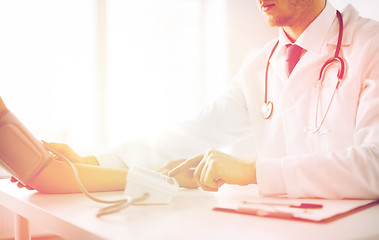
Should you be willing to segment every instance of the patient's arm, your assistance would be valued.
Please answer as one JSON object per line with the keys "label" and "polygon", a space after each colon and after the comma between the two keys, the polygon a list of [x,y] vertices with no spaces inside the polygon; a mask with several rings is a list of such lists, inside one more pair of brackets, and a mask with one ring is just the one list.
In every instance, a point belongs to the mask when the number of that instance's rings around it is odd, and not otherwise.
{"label": "patient's arm", "polygon": [[[124,190],[126,183],[127,169],[120,169],[100,167],[95,157],[91,156],[82,158],[73,151],[66,145],[52,143],[49,145],[55,149],[73,162],[77,169],[81,180],[86,189],[91,192],[100,191]],[[75,193],[80,191],[72,169],[68,164],[60,160],[53,159],[49,163],[43,170],[30,181],[28,183],[29,186],[43,193]],[[0,115],[7,110],[7,109],[0,96]],[[22,186],[21,182],[18,186]]]}
{"label": "patient's arm", "polygon": [[[57,160],[52,160],[41,172],[30,181],[28,185],[42,193],[74,193],[81,192],[79,188],[72,169],[68,164],[63,161]],[[126,169],[109,168],[85,164],[74,163],[78,171],[81,180],[86,189],[90,192],[111,191],[124,190],[126,185],[126,177],[128,170]]]}

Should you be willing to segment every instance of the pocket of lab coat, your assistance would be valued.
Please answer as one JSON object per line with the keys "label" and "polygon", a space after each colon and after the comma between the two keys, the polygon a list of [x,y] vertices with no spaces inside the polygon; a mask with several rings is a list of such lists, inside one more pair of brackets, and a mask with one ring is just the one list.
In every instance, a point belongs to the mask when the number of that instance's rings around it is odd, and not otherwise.
{"label": "pocket of lab coat", "polygon": [[[325,77],[323,86],[319,91],[317,87],[313,87],[310,102],[311,108],[310,106],[308,129],[311,131],[320,128],[318,133],[310,134],[312,139],[316,141],[314,142],[318,147],[318,152],[325,152],[351,145],[353,143],[354,127],[354,121],[351,120],[355,110],[351,107],[347,106],[348,102],[344,101],[344,98],[346,101],[346,94],[349,94],[349,88],[345,88],[341,86],[336,90],[336,86],[338,79],[334,73]],[[320,97],[316,97],[318,93]]]}
{"label": "pocket of lab coat", "polygon": [[337,116],[335,116],[336,110],[339,103],[338,96],[338,92],[337,85],[339,81],[337,76],[338,68],[332,67],[325,72],[323,79],[318,81],[314,87],[313,86],[311,97],[314,98],[310,100],[312,105],[314,109],[310,112],[314,114],[310,116],[310,126],[317,130],[321,124],[320,132],[325,133],[329,133],[331,130],[329,125],[334,123]]}

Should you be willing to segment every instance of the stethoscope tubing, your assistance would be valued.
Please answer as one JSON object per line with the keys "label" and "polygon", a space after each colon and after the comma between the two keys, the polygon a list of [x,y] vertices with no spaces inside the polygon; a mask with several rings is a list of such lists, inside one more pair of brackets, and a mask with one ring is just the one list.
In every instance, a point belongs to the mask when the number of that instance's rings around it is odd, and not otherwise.
{"label": "stethoscope tubing", "polygon": [[[337,44],[334,56],[325,62],[321,69],[318,81],[317,92],[316,110],[315,123],[315,130],[307,130],[308,133],[318,133],[322,134],[325,132],[320,132],[321,127],[325,120],[327,114],[329,110],[337,90],[341,84],[342,80],[344,77],[346,70],[346,64],[344,60],[339,56],[341,50],[343,34],[343,20],[342,15],[337,9],[336,13],[339,23],[339,32]],[[321,120],[320,124],[317,124],[318,120],[319,104],[320,93],[322,89],[322,85],[325,75],[327,69],[336,63],[339,67],[337,75],[338,81],[331,97],[329,103],[325,112]],[[264,103],[262,107],[263,118],[268,119],[272,114],[273,109],[273,105],[272,101],[268,101],[268,77],[270,62],[271,58],[278,47],[279,41],[277,41],[270,53],[267,63],[265,73],[265,82]]]}

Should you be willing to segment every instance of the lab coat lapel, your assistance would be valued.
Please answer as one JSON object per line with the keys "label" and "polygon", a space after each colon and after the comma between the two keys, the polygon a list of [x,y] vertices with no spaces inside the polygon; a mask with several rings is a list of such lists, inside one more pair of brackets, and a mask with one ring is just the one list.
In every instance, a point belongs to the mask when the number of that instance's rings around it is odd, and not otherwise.
{"label": "lab coat lapel", "polygon": [[[295,101],[301,96],[305,94],[310,90],[317,87],[318,78],[322,66],[324,61],[324,57],[321,57],[325,54],[318,54],[311,52],[307,52],[300,60],[295,67],[292,73],[289,77],[285,86],[285,92],[288,92],[288,97]],[[309,66],[315,66],[311,68]]]}
{"label": "lab coat lapel", "polygon": [[[292,88],[293,84],[300,87],[306,87],[303,83],[311,79],[315,79],[310,82],[311,85],[307,87],[316,87],[319,74],[323,64],[330,58],[334,56],[331,51],[325,44],[322,44],[322,49],[320,53],[309,51],[302,57],[295,67],[292,73],[289,77],[286,86],[285,84],[287,90]],[[349,4],[343,12],[344,30],[348,29],[345,27],[356,23],[356,19],[359,17],[355,9]],[[327,35],[325,42],[329,45],[337,45],[338,36],[339,30],[339,23],[336,17]],[[352,31],[344,31],[343,33],[342,46],[347,46],[351,44],[352,40]],[[320,66],[318,67],[309,68],[309,66]],[[285,76],[284,68],[282,68],[284,75]],[[298,84],[300,80],[303,84]],[[280,70],[278,65],[277,67],[279,72]],[[313,77],[317,75],[317,78]]]}
{"label": "lab coat lapel", "polygon": [[[342,14],[343,18],[343,24],[344,28],[342,42],[342,46],[348,46],[352,43],[353,35],[353,31],[347,31],[347,27],[348,25],[350,29],[354,28],[358,21],[359,15],[358,13],[350,3],[345,9]],[[328,44],[332,45],[336,45],[336,44],[338,40],[338,34],[336,34],[339,30],[339,25],[337,20],[335,20],[332,27],[331,31],[329,32],[328,39]]]}

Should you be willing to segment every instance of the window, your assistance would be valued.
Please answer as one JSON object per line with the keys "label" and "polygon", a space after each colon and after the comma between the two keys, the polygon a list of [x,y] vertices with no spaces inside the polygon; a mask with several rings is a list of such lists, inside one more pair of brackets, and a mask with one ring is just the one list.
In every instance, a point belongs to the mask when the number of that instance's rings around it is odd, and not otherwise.
{"label": "window", "polygon": [[[2,36],[0,43],[0,95],[8,106],[37,138],[49,141],[68,143],[81,154],[94,153],[108,148],[174,122],[182,120],[196,113],[213,98],[227,85],[226,48],[226,0],[214,0],[95,0],[59,0],[55,1],[43,0],[0,1],[0,29]],[[210,88],[210,78],[214,87]]]}
{"label": "window", "polygon": [[107,131],[111,140],[114,144],[131,139],[140,134],[147,134],[153,130],[195,114],[202,105],[201,97],[204,93],[202,70],[203,65],[202,40],[202,2],[191,0],[147,0],[133,1],[111,0],[107,6],[107,38],[108,86],[107,97],[109,106],[107,114],[109,127]]}
{"label": "window", "polygon": [[95,10],[94,1],[86,0],[77,1],[71,0],[59,0],[55,1],[43,0],[28,1],[22,0],[18,1],[0,1],[0,29],[2,36],[0,42],[0,95],[6,104],[33,133],[36,137],[50,141],[67,142],[87,148],[95,144],[94,137],[94,123],[95,113],[93,84],[95,64]]}

